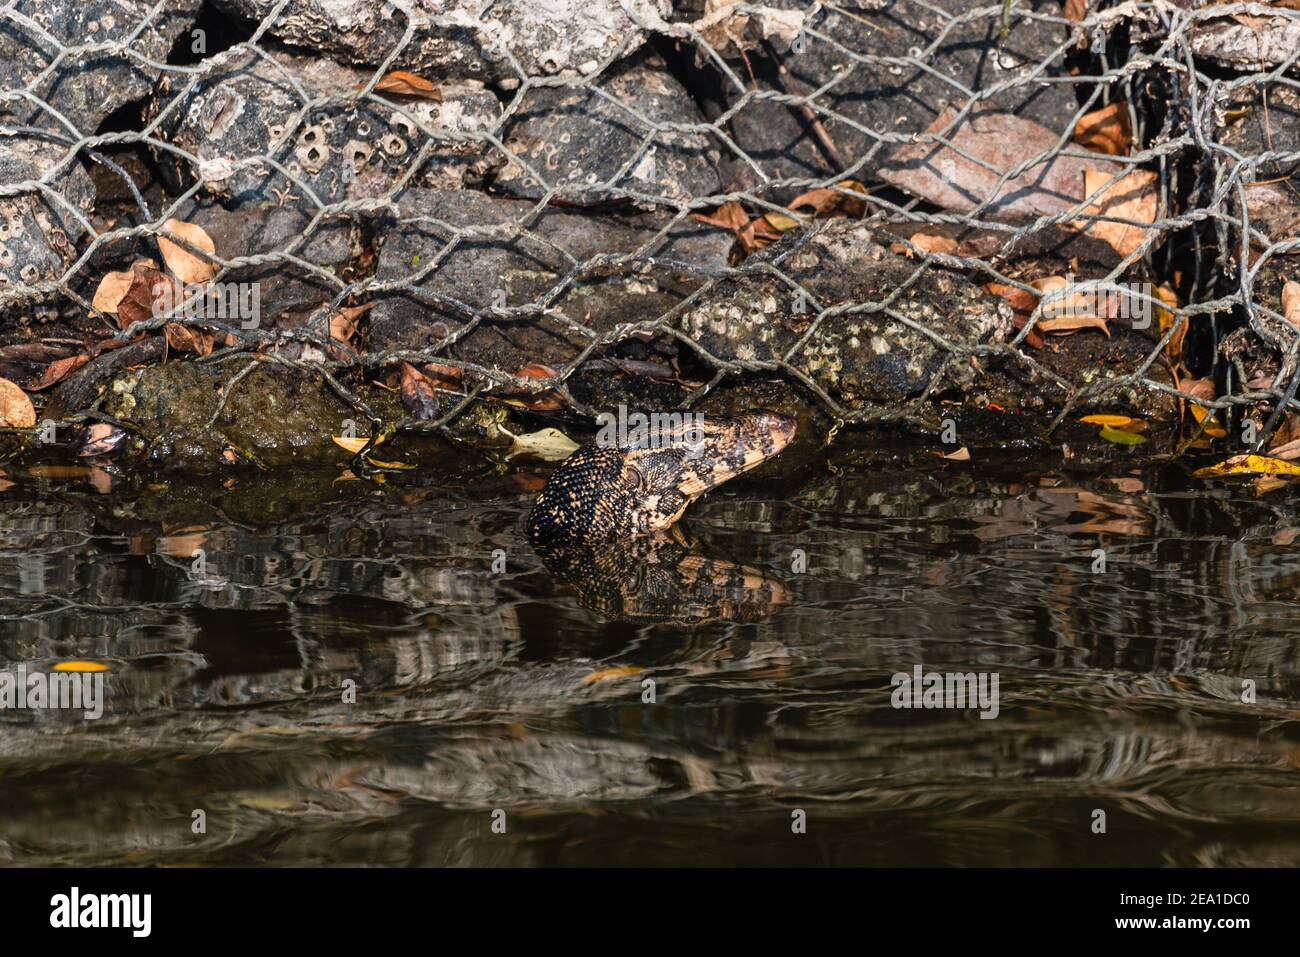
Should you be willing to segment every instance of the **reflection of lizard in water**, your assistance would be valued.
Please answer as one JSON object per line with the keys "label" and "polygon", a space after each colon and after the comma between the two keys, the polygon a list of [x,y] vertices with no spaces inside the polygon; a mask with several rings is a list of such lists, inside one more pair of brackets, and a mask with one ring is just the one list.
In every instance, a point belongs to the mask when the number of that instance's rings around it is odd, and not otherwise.
{"label": "reflection of lizard in water", "polygon": [[639,437],[622,445],[593,443],[578,450],[557,469],[539,495],[527,522],[529,538],[555,577],[576,588],[581,604],[611,619],[653,621],[747,620],[766,616],[789,602],[785,586],[756,569],[705,556],[680,529],[671,528],[689,504],[713,488],[777,455],[793,440],[797,425],[791,417],[760,410],[722,419],[708,419]]}
{"label": "reflection of lizard in water", "polygon": [[679,525],[666,531],[623,541],[538,543],[538,554],[558,581],[573,588],[581,605],[609,620],[650,623],[669,622],[751,621],[767,617],[790,603],[788,590],[780,580],[757,568],[707,556]]}

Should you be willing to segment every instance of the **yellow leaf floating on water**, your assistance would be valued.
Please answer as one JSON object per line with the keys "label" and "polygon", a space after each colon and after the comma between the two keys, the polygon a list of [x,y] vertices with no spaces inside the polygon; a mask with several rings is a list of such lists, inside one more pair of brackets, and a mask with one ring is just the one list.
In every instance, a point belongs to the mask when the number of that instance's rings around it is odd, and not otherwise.
{"label": "yellow leaf floating on water", "polygon": [[1300,466],[1278,459],[1267,456],[1247,454],[1234,456],[1218,464],[1199,469],[1193,473],[1194,477],[1213,477],[1231,475],[1277,475],[1300,476]]}
{"label": "yellow leaf floating on water", "polygon": [[514,445],[508,455],[530,454],[547,461],[558,461],[566,458],[579,447],[565,434],[554,428],[545,428],[535,432],[516,435],[499,426],[500,431],[511,438]]}
{"label": "yellow leaf floating on water", "polygon": [[1135,417],[1120,415],[1098,414],[1081,417],[1080,421],[1127,432],[1136,432],[1145,431],[1148,425],[1146,421]]}
{"label": "yellow leaf floating on water", "polygon": [[589,685],[600,681],[621,678],[642,672],[645,669],[635,666],[620,666],[597,671],[587,675],[581,681],[582,685]]}
{"label": "yellow leaf floating on water", "polygon": [[[332,436],[332,441],[337,445],[354,454],[359,453],[366,445],[370,438],[365,436],[356,437]],[[381,436],[375,442],[376,446],[383,443],[385,437]]]}
{"label": "yellow leaf floating on water", "polygon": [[110,670],[108,665],[100,662],[85,660],[71,660],[55,663],[52,670],[60,672],[97,673]]}
{"label": "yellow leaf floating on water", "polygon": [[1130,431],[1124,431],[1108,426],[1102,426],[1099,433],[1099,437],[1107,441],[1118,444],[1133,445],[1143,444],[1148,441],[1145,437]]}
{"label": "yellow leaf floating on water", "polygon": [[1212,411],[1198,405],[1191,404],[1187,405],[1193,416],[1202,427],[1204,434],[1216,438],[1226,437],[1227,433],[1226,429],[1218,423],[1216,416]]}

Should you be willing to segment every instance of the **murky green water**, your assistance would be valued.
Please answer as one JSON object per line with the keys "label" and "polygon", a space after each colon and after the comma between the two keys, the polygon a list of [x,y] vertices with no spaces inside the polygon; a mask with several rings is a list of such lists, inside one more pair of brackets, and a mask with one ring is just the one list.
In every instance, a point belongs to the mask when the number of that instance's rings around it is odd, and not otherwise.
{"label": "murky green water", "polygon": [[[104,473],[9,471],[0,500],[0,668],[42,670],[68,658],[107,662],[105,715],[96,721],[68,711],[0,711],[0,863],[523,865],[532,864],[1300,864],[1300,516],[1288,490],[1256,500],[1249,488],[1194,487],[1179,473],[1121,472],[1096,480],[1014,469],[1012,479],[963,467],[928,473],[812,467],[802,479],[739,482],[706,498],[688,516],[689,537],[559,564],[560,581],[522,539],[520,524],[540,475],[451,464],[434,474],[393,477],[382,487],[312,475],[277,484],[131,486]],[[892,674],[928,671],[997,674],[999,716],[981,721],[978,710],[892,708]],[[806,833],[792,833],[795,810],[806,811]],[[1106,834],[1093,833],[1096,809],[1106,812]]]}

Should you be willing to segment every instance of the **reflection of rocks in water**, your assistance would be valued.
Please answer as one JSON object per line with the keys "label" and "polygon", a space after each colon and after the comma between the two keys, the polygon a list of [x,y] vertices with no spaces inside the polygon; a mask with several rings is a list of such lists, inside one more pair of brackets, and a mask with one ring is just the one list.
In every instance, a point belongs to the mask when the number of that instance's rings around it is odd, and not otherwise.
{"label": "reflection of rocks in water", "polygon": [[[108,711],[99,722],[0,712],[0,863],[173,864],[276,863],[609,863],[616,852],[641,863],[782,863],[931,864],[1295,864],[1297,856],[1292,724],[1300,687],[1300,538],[1293,499],[1222,490],[1209,495],[1129,474],[1110,479],[864,469],[812,476],[781,492],[738,486],[698,502],[691,523],[711,545],[755,568],[704,555],[680,534],[544,556],[548,575],[519,532],[525,497],[512,485],[397,487],[326,499],[274,523],[193,505],[179,515],[141,497],[16,487],[0,495],[0,667],[75,657],[110,661]],[[894,710],[889,675],[920,663],[928,670],[999,673],[1000,717],[984,722],[969,711]],[[789,850],[789,808],[819,808],[805,852]],[[1098,792],[1110,798],[1112,841],[1101,846],[1086,826]],[[191,551],[205,549],[213,587],[191,579]],[[209,836],[199,841],[188,828],[193,807],[209,809]],[[509,810],[509,834],[487,830],[492,808]],[[807,573],[785,575],[795,548],[807,553]],[[1091,572],[1094,548],[1108,549],[1107,573]],[[1257,681],[1257,703],[1242,701],[1242,678]],[[345,679],[357,681],[357,702],[341,700]],[[506,571],[492,571],[496,548],[506,552]],[[1231,828],[1232,848],[1215,844]]]}
{"label": "reflection of rocks in water", "polygon": [[658,534],[621,541],[538,545],[538,553],[557,580],[574,589],[581,605],[612,621],[697,623],[727,621],[752,621],[768,617],[790,603],[786,585],[761,569],[707,556],[679,525]]}

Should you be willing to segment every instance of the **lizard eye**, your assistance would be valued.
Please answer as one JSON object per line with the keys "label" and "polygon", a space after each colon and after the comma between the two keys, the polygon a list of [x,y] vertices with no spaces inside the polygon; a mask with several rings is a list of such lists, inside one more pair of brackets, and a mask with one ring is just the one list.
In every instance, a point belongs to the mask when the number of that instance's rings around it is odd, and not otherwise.
{"label": "lizard eye", "polygon": [[630,463],[626,466],[635,486],[638,490],[645,491],[648,485],[645,475],[637,466]]}

